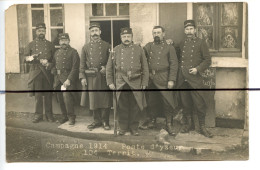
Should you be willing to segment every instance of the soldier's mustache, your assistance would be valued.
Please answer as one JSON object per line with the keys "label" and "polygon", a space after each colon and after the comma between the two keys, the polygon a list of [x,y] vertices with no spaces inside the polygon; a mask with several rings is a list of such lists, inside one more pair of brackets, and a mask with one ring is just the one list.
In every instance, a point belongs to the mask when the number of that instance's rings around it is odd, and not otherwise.
{"label": "soldier's mustache", "polygon": [[95,34],[91,37],[95,37],[99,35]]}
{"label": "soldier's mustache", "polygon": [[125,40],[124,42],[131,42],[129,40]]}

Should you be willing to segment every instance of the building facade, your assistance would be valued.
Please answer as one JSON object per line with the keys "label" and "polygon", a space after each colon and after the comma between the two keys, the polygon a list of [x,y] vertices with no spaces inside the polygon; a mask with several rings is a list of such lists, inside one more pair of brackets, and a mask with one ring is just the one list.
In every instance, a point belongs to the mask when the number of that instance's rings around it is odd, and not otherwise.
{"label": "building facade", "polygon": [[[40,22],[45,22],[47,27],[46,38],[54,43],[57,48],[59,47],[57,39],[57,35],[62,32],[69,33],[71,41],[71,46],[81,53],[82,46],[90,40],[88,29],[91,22],[96,21],[101,23],[102,31],[102,39],[110,43],[112,38],[114,47],[120,43],[120,28],[130,26],[133,30],[134,38],[134,42],[143,45],[153,40],[152,33],[153,26],[160,25],[166,28],[166,39],[172,39],[176,46],[184,37],[183,22],[187,19],[194,19],[197,24],[197,35],[205,39],[209,47],[212,58],[211,68],[205,71],[205,82],[210,88],[222,89],[239,89],[248,87],[248,66],[247,13],[247,3],[242,3],[235,2],[231,3],[135,3],[91,4],[23,4],[11,6],[6,12],[6,74],[12,74],[16,73],[25,75],[28,71],[28,66],[24,64],[22,59],[24,47],[35,38],[35,25]],[[225,122],[240,122],[238,126],[248,127],[248,98],[247,91],[241,90],[218,90],[212,93],[212,105],[207,116],[207,124],[212,127],[219,124],[225,126]]]}

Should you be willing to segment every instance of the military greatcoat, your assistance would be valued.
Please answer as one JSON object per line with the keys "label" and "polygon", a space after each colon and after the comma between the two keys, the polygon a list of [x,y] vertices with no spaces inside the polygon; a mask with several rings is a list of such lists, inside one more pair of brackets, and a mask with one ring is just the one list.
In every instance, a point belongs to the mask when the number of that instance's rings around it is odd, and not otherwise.
{"label": "military greatcoat", "polygon": [[[109,90],[108,86],[107,86],[105,74],[100,74],[101,66],[106,66],[108,60],[109,54],[110,44],[102,40],[95,41],[91,40],[90,43],[87,44],[83,46],[80,61],[80,69],[79,78],[82,79],[87,79],[88,86],[88,90]],[[101,92],[95,91],[93,92],[89,92],[89,102],[90,110],[94,110],[104,108],[108,108],[112,106],[112,96],[110,92],[106,92],[102,91]],[[90,69],[94,69],[97,71],[95,75],[88,76],[84,71]]]}
{"label": "military greatcoat", "polygon": [[70,83],[74,85],[75,88],[76,86],[76,81],[78,80],[79,68],[79,57],[78,53],[75,49],[68,46],[69,47],[65,49],[61,48],[55,52],[53,63],[55,64],[55,67],[53,67],[52,71],[56,76],[54,84],[54,88],[58,86],[61,82],[62,85],[68,78],[70,81]]}
{"label": "military greatcoat", "polygon": [[[144,49],[148,60],[150,79],[153,83],[158,89],[167,89],[168,83],[168,81],[172,81],[176,82],[177,75],[178,69],[178,61],[175,49],[172,45],[168,44],[167,44],[165,40],[164,40],[159,43],[151,42],[145,45]],[[160,91],[163,97],[167,100],[170,105],[174,108],[177,106],[177,102],[172,92],[166,91]]]}
{"label": "military greatcoat", "polygon": [[[41,72],[45,76],[50,86],[51,87],[52,87],[53,81],[53,77],[51,74],[51,70],[53,66],[52,59],[53,61],[53,56],[55,52],[55,48],[53,44],[49,41],[45,39],[40,39],[36,38],[36,39],[29,43],[29,45],[25,48],[24,53],[24,55],[25,57],[30,56],[36,54],[38,54],[33,61],[27,63],[30,63],[30,67],[28,83],[28,87],[31,91],[38,90],[52,90],[50,89],[34,89],[37,88],[35,85],[34,80]],[[49,64],[47,67],[45,67],[40,63],[40,59],[47,59]],[[34,96],[34,93],[29,94],[33,96]]]}
{"label": "military greatcoat", "polygon": [[[203,79],[202,75],[203,71],[209,67],[211,63],[211,58],[207,45],[205,41],[197,37],[195,37],[190,40],[186,39],[180,43],[180,50],[181,62],[178,77],[178,87],[182,87],[181,86],[185,81],[189,83],[192,88],[197,89],[203,89],[207,88],[207,86],[203,84]],[[198,91],[198,92],[202,97],[203,98],[205,103],[208,103],[209,99],[207,98],[209,97],[207,92],[205,91]],[[197,68],[198,72],[196,75],[190,74],[188,70],[192,68]]]}
{"label": "military greatcoat", "polygon": [[[118,90],[122,89],[125,84],[129,85],[131,89],[141,89],[141,86],[148,86],[149,75],[149,71],[146,57],[143,50],[140,46],[133,44],[126,46],[122,44],[120,44],[114,48],[114,58],[115,64],[116,74],[117,75],[113,75],[113,63],[112,56],[110,56],[107,64],[106,71],[107,84],[109,85],[111,84],[115,84],[117,90]],[[146,102],[145,97],[143,93],[138,91],[133,91],[134,96],[141,111],[145,106],[146,108]],[[119,92],[121,91],[117,92],[117,100],[119,99],[121,92]],[[114,76],[115,76],[116,81],[115,83],[113,82]]]}

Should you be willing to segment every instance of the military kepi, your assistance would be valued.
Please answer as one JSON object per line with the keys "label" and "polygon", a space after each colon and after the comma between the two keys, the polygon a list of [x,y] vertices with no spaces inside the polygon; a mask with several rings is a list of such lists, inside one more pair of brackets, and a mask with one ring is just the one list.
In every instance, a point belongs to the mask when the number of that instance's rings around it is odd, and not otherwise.
{"label": "military kepi", "polygon": [[36,29],[38,29],[42,28],[46,29],[46,27],[45,23],[39,23],[36,25]]}
{"label": "military kepi", "polygon": [[195,21],[193,20],[186,20],[184,23],[184,28],[188,27],[189,26],[194,26],[195,28]]}
{"label": "military kepi", "polygon": [[69,34],[67,33],[63,33],[59,34],[59,40],[64,39],[70,39],[69,36]]}
{"label": "military kepi", "polygon": [[121,28],[121,34],[120,32],[121,35],[126,34],[132,34],[132,29],[128,27],[124,27],[126,28]]}
{"label": "military kepi", "polygon": [[90,29],[94,27],[98,27],[100,29],[101,28],[100,23],[96,22],[91,22],[89,28]]}

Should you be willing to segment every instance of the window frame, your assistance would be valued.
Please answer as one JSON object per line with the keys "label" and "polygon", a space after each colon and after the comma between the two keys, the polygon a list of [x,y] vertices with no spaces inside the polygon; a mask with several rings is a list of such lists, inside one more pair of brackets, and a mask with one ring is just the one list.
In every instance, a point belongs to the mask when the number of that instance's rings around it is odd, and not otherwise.
{"label": "window frame", "polygon": [[[212,2],[212,3],[201,2],[199,3],[194,3],[193,6],[193,17],[196,23],[196,12],[198,5],[203,4],[211,4],[214,6],[213,13],[213,45],[213,49],[209,49],[210,53],[216,54],[219,56],[225,56],[228,52],[229,56],[241,56],[242,52],[243,43],[242,39],[243,35],[242,36],[243,30],[243,3],[237,2],[228,2],[216,3]],[[221,27],[222,29],[221,20],[221,10],[222,4],[226,4],[227,3],[238,3],[238,12],[239,16],[238,21],[238,25],[236,26],[238,29],[238,44],[239,42],[238,48],[230,48],[232,49],[225,48],[221,48]],[[197,26],[196,30],[198,34],[198,27],[200,26]]]}
{"label": "window frame", "polygon": [[[117,15],[113,16],[106,16],[106,5],[104,5],[108,3],[94,3],[97,4],[102,4],[103,6],[103,16],[94,16],[93,14],[93,10],[92,8],[93,2],[90,6],[90,21],[102,21],[114,19],[112,20],[130,20],[130,14],[128,15],[120,15],[119,12],[119,4],[121,3],[113,3],[117,5],[116,8],[117,6]],[[130,3],[128,3],[129,5],[130,8]]]}
{"label": "window frame", "polygon": [[[32,26],[32,10],[43,10],[44,12],[44,22],[46,26],[46,34],[45,38],[50,41],[51,41],[51,30],[54,29],[63,29],[63,33],[65,30],[65,19],[64,8],[64,4],[60,4],[63,6],[59,7],[53,7],[49,6],[52,4],[41,4],[44,6],[40,8],[32,8],[31,5],[33,4],[28,4],[28,13],[29,19],[28,17],[29,27],[29,41],[32,41],[33,39],[33,29],[37,28],[34,26]],[[51,18],[50,11],[54,9],[60,9],[62,10],[63,26],[51,26]]]}

